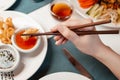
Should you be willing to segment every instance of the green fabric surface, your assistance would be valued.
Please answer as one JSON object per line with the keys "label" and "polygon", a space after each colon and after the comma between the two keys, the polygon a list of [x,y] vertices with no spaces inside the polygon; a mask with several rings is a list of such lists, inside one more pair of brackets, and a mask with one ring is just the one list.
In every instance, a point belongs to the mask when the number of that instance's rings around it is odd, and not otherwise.
{"label": "green fabric surface", "polygon": [[53,0],[16,0],[16,2],[13,6],[9,8],[9,10],[13,10],[18,11],[25,13],[29,13],[47,4]]}
{"label": "green fabric surface", "polygon": [[50,38],[49,40],[48,38],[48,50],[46,59],[44,63],[44,65],[46,61],[48,64],[47,63],[48,69],[46,70],[46,74],[51,74],[51,73],[64,71],[71,72],[79,73],[75,68],[68,60],[64,54],[62,50],[63,48],[67,48],[72,54],[90,73],[94,78],[94,80],[117,80],[116,78],[111,72],[108,68],[98,61],[92,57],[84,54],[76,49],[74,45],[72,43],[68,42],[67,44],[61,46],[57,46],[53,43],[55,43],[53,39],[54,38]]}
{"label": "green fabric surface", "polygon": [[[42,66],[39,69],[29,80],[37,80],[43,76],[48,75],[46,74],[51,74],[51,73],[64,71],[71,72],[79,73],[72,65],[68,60],[64,54],[63,53],[62,48],[66,48],[70,51],[71,51],[73,55],[90,73],[94,78],[96,80],[117,80],[115,76],[112,74],[110,70],[101,63],[92,57],[89,56],[84,54],[76,49],[73,44],[72,45],[69,41],[67,44],[61,46],[57,46],[54,44],[54,40],[51,38],[49,39],[48,40],[48,49],[47,54]],[[52,1],[50,0],[17,0],[15,4],[10,8],[8,10],[20,11],[21,12],[25,13],[29,13],[49,3],[50,2]]]}

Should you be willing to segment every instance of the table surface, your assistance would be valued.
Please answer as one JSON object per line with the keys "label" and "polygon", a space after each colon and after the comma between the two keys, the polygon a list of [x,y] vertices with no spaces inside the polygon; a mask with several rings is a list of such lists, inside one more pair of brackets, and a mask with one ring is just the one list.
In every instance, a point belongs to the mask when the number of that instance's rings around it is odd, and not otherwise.
{"label": "table surface", "polygon": [[[79,73],[72,65],[68,60],[63,53],[62,48],[67,48],[73,55],[90,73],[94,78],[96,80],[117,80],[115,76],[112,74],[110,70],[101,63],[92,57],[89,56],[84,54],[76,49],[74,45],[73,44],[69,42],[64,45],[60,46],[57,46],[53,43],[55,43],[53,39],[54,38],[49,38],[48,41],[48,49],[46,57],[42,65],[36,73],[30,78],[28,79],[31,80],[37,80],[43,76],[45,76],[45,75],[57,72],[72,72]],[[22,12],[28,14],[33,11],[39,8],[44,6],[53,0],[17,0],[15,4],[10,8],[7,10],[12,10]]]}

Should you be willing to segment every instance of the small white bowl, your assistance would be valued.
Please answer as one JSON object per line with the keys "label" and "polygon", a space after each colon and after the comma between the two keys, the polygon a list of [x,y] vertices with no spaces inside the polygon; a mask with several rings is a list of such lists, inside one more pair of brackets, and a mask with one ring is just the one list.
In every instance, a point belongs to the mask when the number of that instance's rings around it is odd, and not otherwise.
{"label": "small white bowl", "polygon": [[20,47],[16,44],[16,39],[15,41],[16,37],[16,33],[20,32],[21,31],[32,27],[28,27],[26,28],[20,28],[16,30],[14,34],[13,34],[11,39],[12,43],[13,46],[19,51],[23,53],[31,53],[35,51],[40,45],[41,41],[41,37],[39,36],[37,36],[37,40],[36,43],[32,48],[28,49],[24,49]]}
{"label": "small white bowl", "polygon": [[18,51],[16,50],[17,49],[12,46],[13,45],[9,45],[5,44],[7,45],[3,44],[5,45],[0,45],[0,65],[1,69],[0,67],[0,72],[8,72],[13,71],[18,67],[20,60],[20,55]]}

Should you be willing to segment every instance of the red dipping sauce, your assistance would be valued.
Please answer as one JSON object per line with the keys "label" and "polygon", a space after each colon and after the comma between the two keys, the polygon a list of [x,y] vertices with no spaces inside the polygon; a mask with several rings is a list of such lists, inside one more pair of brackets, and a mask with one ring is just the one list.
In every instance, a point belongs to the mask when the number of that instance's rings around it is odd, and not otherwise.
{"label": "red dipping sauce", "polygon": [[34,47],[37,41],[37,37],[31,37],[27,40],[24,40],[21,36],[21,35],[24,31],[24,30],[17,33],[16,34],[16,39],[15,37],[16,43],[20,48],[25,49],[30,49]]}

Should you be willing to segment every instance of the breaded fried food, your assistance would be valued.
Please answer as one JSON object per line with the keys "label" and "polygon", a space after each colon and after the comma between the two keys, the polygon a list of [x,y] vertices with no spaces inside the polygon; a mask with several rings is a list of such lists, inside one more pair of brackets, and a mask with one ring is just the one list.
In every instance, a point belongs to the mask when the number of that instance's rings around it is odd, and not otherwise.
{"label": "breaded fried food", "polygon": [[[38,29],[34,28],[28,28],[30,29],[26,29],[23,33],[24,34],[31,34],[39,32],[38,31]],[[30,37],[31,36],[21,36],[24,40],[28,40]]]}

